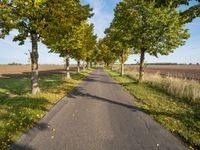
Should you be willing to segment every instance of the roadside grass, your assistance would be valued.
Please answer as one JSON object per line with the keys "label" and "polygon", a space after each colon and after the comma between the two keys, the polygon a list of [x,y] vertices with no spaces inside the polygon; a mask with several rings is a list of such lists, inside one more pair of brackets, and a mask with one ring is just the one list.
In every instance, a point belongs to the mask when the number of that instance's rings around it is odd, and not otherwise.
{"label": "roadside grass", "polygon": [[180,137],[187,143],[190,145],[190,149],[200,149],[200,100],[196,100],[195,103],[194,102],[184,98],[178,98],[170,94],[163,90],[152,85],[147,82],[142,83],[138,84],[137,80],[133,77],[129,75],[122,76],[118,73],[110,70],[106,70],[112,78],[120,84],[137,99],[133,104],[140,108],[145,112],[151,115],[157,121],[163,125],[163,126],[174,134]]}
{"label": "roadside grass", "polygon": [[42,92],[34,97],[30,93],[30,79],[26,78],[16,79],[0,79],[0,149],[6,149],[24,132],[35,125],[37,121],[41,119],[51,107],[65,95],[69,93],[73,88],[77,86],[80,81],[88,75],[92,70],[88,70],[81,73],[77,73],[71,74],[71,80],[65,79],[65,75],[56,75],[41,77],[39,81],[40,86]]}

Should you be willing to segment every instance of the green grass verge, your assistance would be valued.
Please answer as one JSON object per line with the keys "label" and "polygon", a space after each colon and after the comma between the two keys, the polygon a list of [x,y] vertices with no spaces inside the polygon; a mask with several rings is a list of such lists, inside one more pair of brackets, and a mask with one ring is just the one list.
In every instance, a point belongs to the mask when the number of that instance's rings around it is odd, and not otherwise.
{"label": "green grass verge", "polygon": [[151,86],[150,84],[146,83],[138,84],[136,79],[133,78],[127,75],[121,77],[119,73],[108,70],[106,70],[110,76],[120,84],[137,99],[133,104],[140,108],[145,112],[151,115],[154,119],[160,123],[167,129],[173,133],[173,134],[178,135],[186,142],[190,145],[190,149],[200,149],[200,107],[199,103],[197,104],[192,103],[188,103],[188,100],[184,99],[177,98],[173,96],[168,94],[164,91],[160,89]]}
{"label": "green grass verge", "polygon": [[70,80],[66,79],[64,75],[57,75],[42,77],[40,78],[39,83],[42,92],[38,95],[34,96],[30,94],[30,79],[26,78],[16,79],[0,79],[0,149],[8,149],[9,145],[16,141],[23,132],[30,128],[34,126],[37,121],[41,119],[52,106],[66,94],[70,92],[73,88],[77,86],[79,82],[89,74],[92,71],[90,70],[77,74],[72,74]]}

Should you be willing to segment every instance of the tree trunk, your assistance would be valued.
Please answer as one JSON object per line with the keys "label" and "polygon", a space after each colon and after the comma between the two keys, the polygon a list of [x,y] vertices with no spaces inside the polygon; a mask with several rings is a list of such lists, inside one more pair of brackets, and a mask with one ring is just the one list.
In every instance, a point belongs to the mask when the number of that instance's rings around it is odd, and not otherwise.
{"label": "tree trunk", "polygon": [[111,70],[114,71],[114,65],[112,63],[111,67]]}
{"label": "tree trunk", "polygon": [[78,60],[77,63],[77,72],[80,73],[80,60]]}
{"label": "tree trunk", "polygon": [[124,74],[124,63],[121,63],[121,76],[125,75]]}
{"label": "tree trunk", "polygon": [[139,75],[139,82],[140,84],[143,80],[144,72],[144,65],[145,55],[145,51],[143,48],[141,51],[140,62]]}
{"label": "tree trunk", "polygon": [[71,78],[70,73],[70,61],[69,63],[70,59],[69,55],[66,55],[66,78],[69,79]]}
{"label": "tree trunk", "polygon": [[83,60],[83,71],[85,71],[86,70],[85,63]]}
{"label": "tree trunk", "polygon": [[35,33],[31,33],[32,48],[31,57],[31,67],[32,71],[31,84],[31,90],[33,95],[34,95],[40,92],[40,90],[38,82],[38,74],[39,76],[38,69],[38,56],[39,58],[38,51],[38,41],[37,34]]}
{"label": "tree trunk", "polygon": [[94,67],[93,66],[92,62],[90,62],[90,68]]}
{"label": "tree trunk", "polygon": [[87,63],[86,68],[89,69],[90,68],[90,64],[88,60]]}
{"label": "tree trunk", "polygon": [[125,75],[124,74],[124,50],[121,56],[121,76]]}

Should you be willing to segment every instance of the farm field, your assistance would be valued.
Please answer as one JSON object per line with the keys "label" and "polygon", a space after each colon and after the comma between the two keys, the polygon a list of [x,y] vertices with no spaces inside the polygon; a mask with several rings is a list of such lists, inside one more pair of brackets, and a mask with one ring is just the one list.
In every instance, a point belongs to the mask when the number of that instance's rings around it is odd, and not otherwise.
{"label": "farm field", "polygon": [[[168,76],[180,78],[185,78],[189,79],[200,80],[200,65],[149,65],[145,67],[145,72],[152,73],[158,73],[163,76]],[[125,71],[137,71],[139,67],[136,65],[125,65]]]}
{"label": "farm field", "polygon": [[[0,78],[11,78],[22,77],[26,77],[30,76],[31,70],[31,66],[29,65],[0,65]],[[40,75],[45,75],[62,74],[66,72],[64,72],[65,68],[64,70],[64,65],[39,65],[39,69]],[[72,65],[71,70],[71,71],[75,71],[76,69],[75,65]]]}

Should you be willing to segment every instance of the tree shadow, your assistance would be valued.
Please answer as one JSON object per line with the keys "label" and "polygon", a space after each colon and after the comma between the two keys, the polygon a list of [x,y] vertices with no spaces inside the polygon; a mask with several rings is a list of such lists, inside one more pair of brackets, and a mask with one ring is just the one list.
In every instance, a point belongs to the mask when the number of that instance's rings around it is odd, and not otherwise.
{"label": "tree shadow", "polygon": [[98,75],[98,77],[97,76],[96,74],[92,73],[91,72],[90,76],[86,77],[84,80],[84,81],[91,82],[98,82],[108,84],[116,84],[118,83],[107,81],[101,80],[101,77],[99,77],[100,76],[105,77],[107,76],[105,75]]}
{"label": "tree shadow", "polygon": [[139,108],[129,104],[118,102],[114,100],[106,99],[108,98],[101,97],[94,95],[93,95],[89,93],[84,93],[83,91],[84,89],[80,87],[77,88],[75,88],[69,95],[68,93],[68,97],[72,98],[76,98],[78,96],[82,96],[87,98],[88,101],[90,99],[100,101],[112,104],[122,107],[123,107],[132,111],[140,111],[140,109]]}
{"label": "tree shadow", "polygon": [[[0,109],[1,111],[0,115],[0,119],[2,123],[0,125],[0,147],[2,147],[2,149],[7,149],[7,146],[13,143],[13,136],[20,132],[24,132],[28,129],[34,126],[40,118],[44,115],[47,110],[47,106],[51,104],[47,99],[39,97],[18,96],[17,97],[9,98],[4,100],[0,100]],[[44,124],[40,124],[36,126],[41,130],[43,130],[47,128],[48,127]]]}
{"label": "tree shadow", "polygon": [[[0,79],[0,121],[1,119],[0,126],[0,150],[6,143],[6,146],[12,144],[13,140],[13,136],[20,132],[24,132],[28,129],[34,126],[40,118],[44,115],[47,110],[52,104],[49,100],[45,98],[45,92],[53,94],[57,94],[62,93],[61,90],[65,93],[72,89],[74,86],[74,80],[80,80],[86,76],[83,74],[74,74],[74,72],[71,76],[73,80],[66,80],[64,75],[53,75],[41,77],[39,81],[40,85],[42,91],[44,91],[44,96],[40,95],[34,96],[29,95],[30,91],[30,79],[26,78],[14,79]],[[47,124],[40,124],[36,126],[41,130],[47,129]],[[19,144],[17,148],[23,148]],[[1,122],[5,123],[2,126]],[[4,148],[5,149],[8,147]]]}
{"label": "tree shadow", "polygon": [[33,148],[23,145],[17,144],[15,144],[8,149],[9,150],[35,150]]}
{"label": "tree shadow", "polygon": [[[34,128],[30,129],[26,134],[25,136],[28,136],[28,139],[26,139],[27,144],[36,136],[38,132],[36,131],[42,131],[47,130],[49,129],[48,124],[40,122],[41,123],[37,123]],[[13,143],[9,148],[9,150],[33,150],[33,148],[29,147],[30,146],[20,144],[17,142]]]}
{"label": "tree shadow", "polygon": [[[26,72],[12,73],[7,73],[1,74],[0,80],[1,79],[9,79],[13,78],[11,79],[26,78],[30,78],[31,76],[31,70]],[[39,75],[40,77],[52,75],[58,75],[65,74],[65,69],[51,69],[49,70],[43,70],[39,71]],[[76,73],[76,67],[70,67],[70,72],[74,73],[75,71]]]}
{"label": "tree shadow", "polygon": [[[190,109],[188,110],[182,111],[178,110],[177,112],[171,111],[167,108],[171,106],[168,106],[162,108],[164,109],[156,108],[159,106],[151,106],[147,104],[145,103],[145,99],[142,100],[143,106],[141,106],[141,110],[146,113],[152,116],[158,121],[172,129],[173,126],[167,126],[170,125],[170,121],[171,120],[171,124],[174,121],[176,121],[180,127],[180,129],[176,129],[176,130],[172,132],[180,136],[185,142],[192,144],[195,147],[200,148],[197,144],[193,143],[194,141],[194,136],[190,134],[198,134],[200,131],[199,123],[200,119],[200,105],[199,101],[193,102],[190,100],[182,98],[178,98],[168,93],[165,90],[158,87],[153,86],[150,84],[144,82],[139,85],[144,87],[149,92],[154,92],[158,93],[163,96],[166,96],[166,99],[173,104],[173,102],[174,102],[181,105],[186,106]],[[132,87],[136,87],[139,86],[137,80],[136,81],[133,77],[127,76],[125,77],[130,78],[123,82],[119,83],[126,88],[128,89],[131,85],[135,85]],[[167,120],[169,123],[165,123],[165,121],[161,120],[162,118],[169,118],[170,120],[169,121]],[[150,106],[148,107],[143,107],[145,106]],[[119,77],[119,74],[118,76],[115,77]],[[182,130],[184,129],[185,131]]]}

